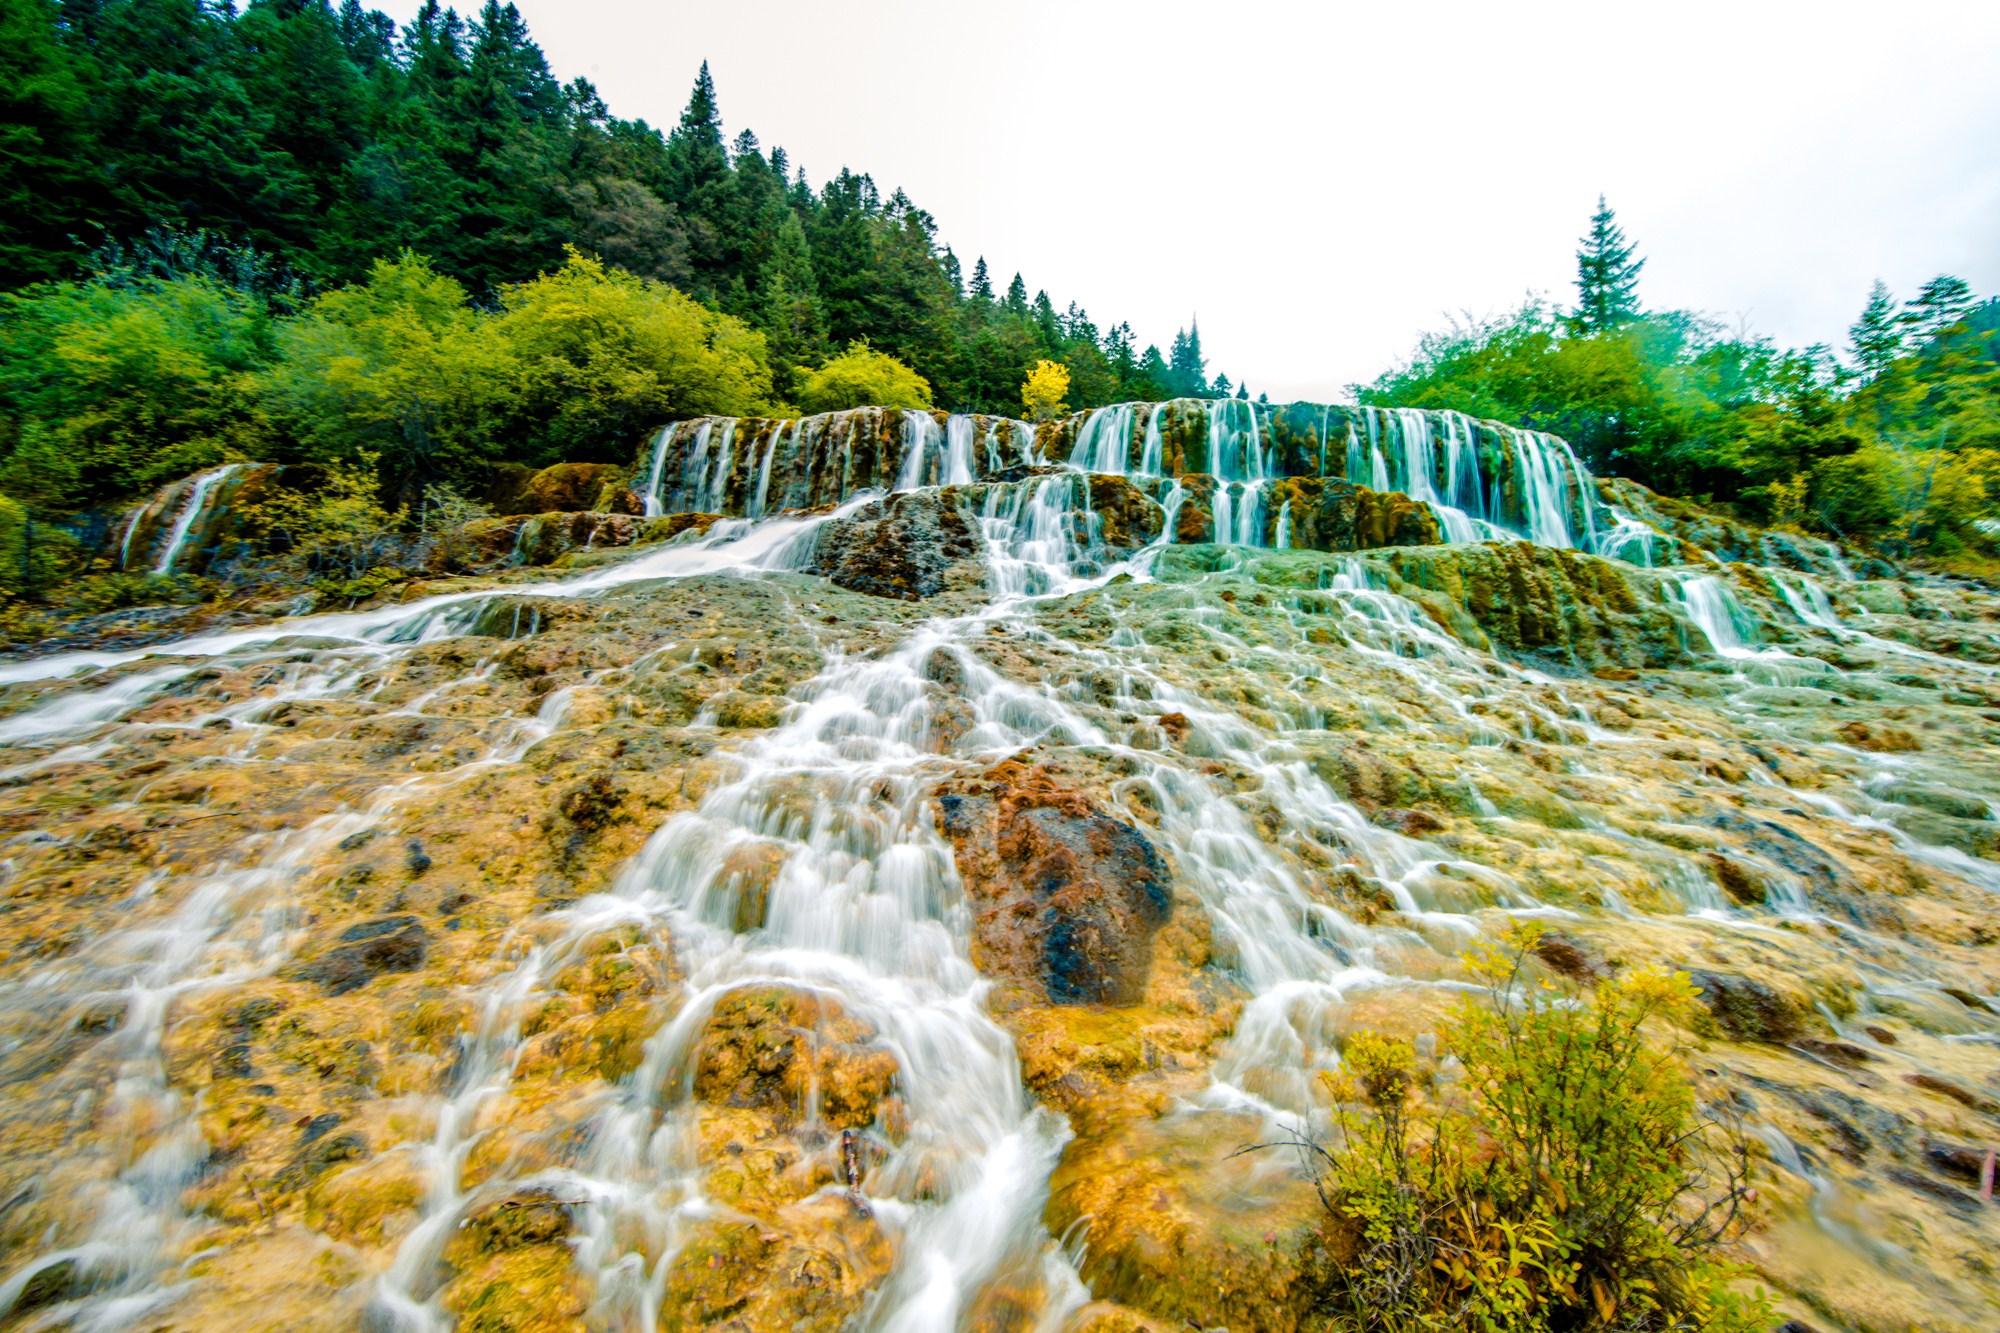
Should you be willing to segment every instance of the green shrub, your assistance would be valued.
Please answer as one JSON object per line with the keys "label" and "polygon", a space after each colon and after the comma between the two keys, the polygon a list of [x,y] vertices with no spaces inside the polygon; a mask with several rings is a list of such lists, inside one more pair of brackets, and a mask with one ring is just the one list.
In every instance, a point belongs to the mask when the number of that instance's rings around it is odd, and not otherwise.
{"label": "green shrub", "polygon": [[1736,1291],[1737,1270],[1716,1253],[1743,1200],[1741,1142],[1700,1116],[1685,1066],[1649,1038],[1649,1020],[1687,1006],[1693,993],[1685,975],[1645,971],[1601,984],[1593,995],[1524,980],[1521,961],[1538,931],[1513,936],[1511,954],[1487,947],[1469,960],[1490,991],[1456,1007],[1444,1041],[1464,1072],[1446,1079],[1405,1041],[1366,1031],[1348,1040],[1343,1077],[1326,1077],[1337,1103],[1338,1145],[1306,1142],[1333,1230],[1353,1245],[1354,1256],[1326,1298],[1336,1328],[1400,1333],[1418,1330],[1541,1333],[1596,1329],[1633,1333],[1747,1333],[1770,1326],[1764,1298]]}
{"label": "green shrub", "polygon": [[60,610],[73,614],[93,614],[135,606],[171,604],[191,604],[204,600],[210,590],[203,580],[187,574],[161,574],[150,571],[114,571],[84,576],[70,581],[52,598]]}
{"label": "green shrub", "polygon": [[868,406],[926,410],[932,407],[932,395],[929,383],[899,359],[871,348],[864,339],[851,343],[847,350],[804,378],[799,391],[800,404],[807,412],[818,413]]}

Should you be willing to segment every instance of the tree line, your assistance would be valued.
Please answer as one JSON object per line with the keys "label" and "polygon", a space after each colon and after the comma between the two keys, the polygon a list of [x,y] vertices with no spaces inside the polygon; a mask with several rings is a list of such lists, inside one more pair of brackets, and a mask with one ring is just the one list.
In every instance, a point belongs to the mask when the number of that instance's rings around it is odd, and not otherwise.
{"label": "tree line", "polygon": [[1102,328],[1073,302],[1062,308],[1016,273],[1002,291],[982,256],[967,271],[924,209],[845,166],[816,188],[782,148],[764,149],[749,129],[726,141],[715,86],[704,63],[679,123],[667,130],[613,116],[588,80],[558,83],[514,6],[489,0],[470,20],[429,0],[406,27],[351,0],[253,0],[241,10],[213,0],[9,0],[0,47],[0,109],[10,161],[0,202],[0,268],[9,286],[84,281],[151,260],[196,238],[231,262],[154,272],[161,281],[198,276],[286,316],[312,297],[368,279],[374,262],[410,252],[464,288],[472,305],[491,309],[509,288],[560,268],[571,247],[622,273],[670,286],[762,335],[774,403],[794,403],[809,374],[859,341],[914,368],[943,407],[1015,411],[1023,375],[1042,358],[1067,366],[1076,405],[1211,391],[1196,327],[1179,333],[1166,356],[1121,323]]}
{"label": "tree line", "polygon": [[1877,544],[1892,554],[1957,557],[1982,570],[2000,489],[2000,299],[1978,301],[1966,281],[1942,274],[1902,301],[1876,281],[1841,353],[1826,344],[1791,350],[1691,310],[1647,310],[1639,297],[1643,260],[1602,199],[1577,253],[1576,302],[1567,310],[1535,298],[1498,317],[1462,320],[1422,338],[1406,362],[1352,392],[1363,403],[1455,409],[1561,435],[1601,474],[1622,474],[1663,492],[1727,505],[1746,518]]}

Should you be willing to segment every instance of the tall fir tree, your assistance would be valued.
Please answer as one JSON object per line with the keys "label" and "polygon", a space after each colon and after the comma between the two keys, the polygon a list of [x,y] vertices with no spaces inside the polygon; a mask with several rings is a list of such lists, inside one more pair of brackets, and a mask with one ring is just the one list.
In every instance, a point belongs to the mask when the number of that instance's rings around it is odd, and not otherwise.
{"label": "tall fir tree", "polygon": [[1916,296],[1909,301],[1900,319],[1911,337],[1921,343],[1937,337],[1964,318],[1974,306],[1973,292],[1965,281],[1952,275],[1942,274],[1923,285]]}
{"label": "tall fir tree", "polygon": [[990,302],[995,298],[986,259],[981,255],[976,262],[970,288],[970,295],[973,300],[984,302]]}
{"label": "tall fir tree", "polygon": [[1177,331],[1172,344],[1167,370],[1168,389],[1175,396],[1204,396],[1209,392],[1205,358],[1201,347],[1198,320],[1193,320],[1189,330]]}
{"label": "tall fir tree", "polygon": [[1886,284],[1878,279],[1873,283],[1866,306],[1850,329],[1850,351],[1855,364],[1865,376],[1877,376],[1902,354],[1905,335],[1892,294]]}
{"label": "tall fir tree", "polygon": [[712,298],[728,288],[729,258],[728,222],[731,166],[723,135],[714,82],[704,60],[687,105],[666,143],[665,184],[669,202],[675,204],[686,230],[697,295]]}
{"label": "tall fir tree", "polygon": [[1577,255],[1577,279],[1578,303],[1572,319],[1576,329],[1587,334],[1603,333],[1633,321],[1641,314],[1636,285],[1646,260],[1634,257],[1635,247],[1626,237],[1602,194],[1592,218],[1589,232],[1582,238]]}

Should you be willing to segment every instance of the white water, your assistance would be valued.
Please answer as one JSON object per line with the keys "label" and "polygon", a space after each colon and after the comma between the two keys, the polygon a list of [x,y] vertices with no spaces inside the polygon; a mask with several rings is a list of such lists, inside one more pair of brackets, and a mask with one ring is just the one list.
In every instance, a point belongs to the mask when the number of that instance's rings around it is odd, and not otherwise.
{"label": "white water", "polygon": [[[432,1182],[423,1217],[374,1291],[375,1328],[443,1329],[433,1264],[468,1208],[504,1189],[541,1182],[582,1200],[576,1257],[598,1294],[592,1317],[609,1327],[650,1328],[672,1255],[713,1211],[689,1128],[692,1052],[713,1005],[741,986],[779,984],[837,1001],[895,1055],[910,1129],[862,1184],[869,1208],[900,1238],[897,1268],[859,1321],[865,1329],[956,1330],[980,1289],[1001,1274],[1039,1274],[1038,1328],[1052,1329],[1087,1295],[1040,1219],[1066,1126],[1024,1096],[1010,1041],[983,1011],[983,985],[967,960],[967,905],[925,800],[935,782],[1044,742],[1111,756],[1126,776],[1120,788],[1208,914],[1250,998],[1204,1093],[1176,1116],[1254,1111],[1281,1127],[1308,1113],[1312,1072],[1333,1065],[1340,1007],[1367,990],[1437,984],[1408,976],[1412,957],[1436,959],[1472,936],[1482,911],[1550,913],[1510,877],[1373,825],[1315,774],[1294,742],[1171,680],[1139,631],[1121,626],[1116,653],[1068,644],[1037,621],[1035,599],[1087,592],[1121,573],[1143,576],[1157,549],[1119,567],[1103,562],[1084,475],[1072,473],[988,488],[979,516],[996,603],[974,615],[925,621],[889,652],[852,658],[825,644],[825,668],[796,690],[785,722],[733,750],[734,776],[663,826],[609,888],[548,919],[554,928],[499,978],[484,984],[457,1091],[442,1101],[423,1158]],[[178,1196],[203,1155],[191,1112],[155,1067],[164,1013],[190,987],[233,984],[282,958],[288,939],[268,922],[291,874],[325,847],[282,843],[203,905],[198,888],[171,922],[108,939],[92,960],[137,969],[158,1007],[116,1033],[124,1116],[171,1127],[97,1202],[97,1226],[77,1249],[43,1256],[0,1287],[2,1309],[36,1269],[73,1253],[111,1281],[84,1326],[123,1327],[176,1298],[183,1280],[172,1264],[189,1239]],[[300,643],[338,663],[314,688],[328,690],[413,643],[464,632],[493,597],[587,597],[647,579],[799,569],[823,518],[720,523],[706,536],[574,579],[442,597],[355,615],[311,617],[132,654],[77,654],[0,669],[0,683],[76,679],[81,686],[0,722],[0,742],[54,744],[92,735],[215,656],[245,659]],[[462,1192],[457,1171],[478,1140],[481,1111],[507,1093],[525,1012],[540,985],[606,930],[625,924],[681,950],[689,979],[678,1015],[652,1037],[645,1063],[588,1121],[591,1152],[574,1168]],[[1514,735],[1468,705],[1507,699],[1544,726],[1584,733],[1589,721],[1533,701],[1553,683],[1470,652],[1353,561],[1296,603],[1484,746]],[[1270,464],[1254,404],[1208,407],[1216,486],[1216,540],[1255,545]],[[1257,825],[1267,808],[1285,831],[1383,886],[1402,914],[1395,927],[1361,927],[1310,891],[1309,872]],[[1089,711],[1060,682],[1024,684],[999,675],[969,648],[994,628],[1108,678],[1109,705]],[[1413,448],[1414,425],[1367,447],[1372,467],[1420,465],[1438,505],[1454,508],[1480,489],[1470,444],[1448,432]],[[1717,576],[1693,572],[1675,585],[1688,618],[1725,659],[1789,658],[1753,645],[1755,624]],[[907,414],[903,474],[938,484],[972,476],[973,422]],[[740,932],[730,854],[757,846],[782,858],[763,924]],[[1249,778],[1254,798],[1108,720],[1171,714],[1189,722],[1188,752]],[[973,725],[945,747],[928,666],[940,652],[956,665]],[[506,763],[562,718],[557,703],[499,735],[480,763]],[[1544,520],[1570,504],[1562,474],[1550,470],[1528,488]],[[1268,653],[1197,617],[1200,634],[1227,656]],[[700,468],[698,499],[718,496],[733,435],[726,428],[713,469]],[[1721,907],[1713,885],[1699,875],[1682,897],[1692,911]],[[763,511],[779,430],[773,427],[753,504]],[[372,823],[394,811],[393,786],[356,819]],[[339,821],[284,837],[344,837]],[[1291,541],[1290,506],[1280,507],[1277,545]],[[1319,666],[1303,654],[1288,666],[1306,681]],[[1805,583],[1792,606],[1823,614]],[[1166,502],[1169,536],[1181,493],[1175,481]]]}
{"label": "white water", "polygon": [[[196,475],[184,484],[186,488],[153,570],[157,574],[172,574],[191,535],[198,530],[199,523],[209,513],[211,497],[219,486],[243,468],[243,464],[228,464]],[[143,512],[136,514],[121,546],[121,566],[129,562],[131,537],[143,516]]]}

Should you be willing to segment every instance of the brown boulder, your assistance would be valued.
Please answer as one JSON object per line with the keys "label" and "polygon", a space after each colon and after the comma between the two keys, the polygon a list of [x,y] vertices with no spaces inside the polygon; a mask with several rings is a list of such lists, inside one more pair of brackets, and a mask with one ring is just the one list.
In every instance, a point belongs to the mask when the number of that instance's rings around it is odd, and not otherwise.
{"label": "brown boulder", "polygon": [[1086,794],[1057,784],[1048,774],[1018,760],[1008,760],[976,778],[947,783],[938,793],[944,833],[953,843],[958,868],[974,907],[973,962],[984,972],[1008,977],[1057,1004],[1136,1003],[1144,990],[1154,934],[1167,921],[1171,908],[1170,873],[1166,862],[1137,828],[1101,813]]}

